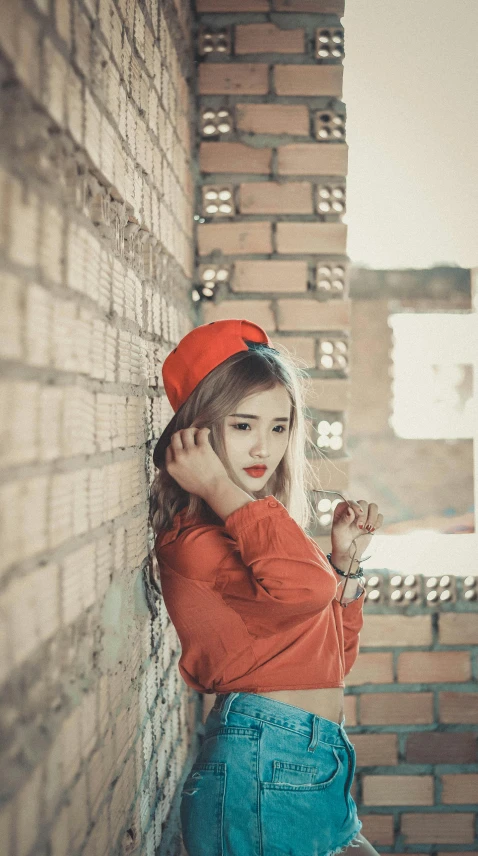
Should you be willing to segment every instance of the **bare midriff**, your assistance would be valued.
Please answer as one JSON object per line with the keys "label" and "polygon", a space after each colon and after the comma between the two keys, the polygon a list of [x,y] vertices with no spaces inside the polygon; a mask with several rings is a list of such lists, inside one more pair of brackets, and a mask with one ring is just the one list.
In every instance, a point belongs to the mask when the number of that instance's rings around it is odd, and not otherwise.
{"label": "bare midriff", "polygon": [[343,717],[343,707],[344,691],[343,687],[335,687],[331,688],[290,690],[282,690],[256,693],[259,695],[274,699],[306,710],[319,716],[333,721],[340,724]]}

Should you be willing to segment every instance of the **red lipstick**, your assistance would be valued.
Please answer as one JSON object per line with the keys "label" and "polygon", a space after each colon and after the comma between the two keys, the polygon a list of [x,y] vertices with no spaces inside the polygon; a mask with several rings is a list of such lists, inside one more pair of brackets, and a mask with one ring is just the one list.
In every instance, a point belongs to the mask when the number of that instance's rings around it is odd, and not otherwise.
{"label": "red lipstick", "polygon": [[245,472],[254,478],[258,478],[263,476],[267,469],[267,467],[263,466],[254,466],[249,468],[244,468]]}

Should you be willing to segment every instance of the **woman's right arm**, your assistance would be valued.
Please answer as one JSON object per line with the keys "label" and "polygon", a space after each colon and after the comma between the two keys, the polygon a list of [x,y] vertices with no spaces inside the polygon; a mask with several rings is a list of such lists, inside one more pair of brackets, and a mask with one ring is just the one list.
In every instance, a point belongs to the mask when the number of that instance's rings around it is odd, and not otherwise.
{"label": "woman's right arm", "polygon": [[173,568],[182,568],[183,575],[205,579],[214,576],[217,588],[226,602],[240,614],[251,633],[258,636],[266,636],[306,620],[327,607],[337,592],[336,576],[324,554],[290,515],[284,505],[272,495],[257,500],[233,483],[208,441],[206,430],[193,427],[174,433],[166,453],[167,470],[183,489],[201,496],[224,521],[224,532],[220,533],[216,526],[206,526],[202,530],[192,531],[180,550],[184,554],[171,557]]}
{"label": "woman's right arm", "polygon": [[207,503],[217,515],[225,521],[229,515],[246,504],[254,500],[254,498],[238,486],[227,477],[218,478],[215,483],[208,485],[208,489],[203,493],[203,497]]}
{"label": "woman's right arm", "polygon": [[314,617],[329,605],[337,590],[336,576],[323,553],[289,514],[286,508],[272,495],[242,504],[226,518],[223,529],[212,523],[190,528],[175,541],[165,546],[162,557],[169,569],[202,585],[207,581],[222,598],[242,619],[250,634],[256,638],[267,637],[293,628]]}

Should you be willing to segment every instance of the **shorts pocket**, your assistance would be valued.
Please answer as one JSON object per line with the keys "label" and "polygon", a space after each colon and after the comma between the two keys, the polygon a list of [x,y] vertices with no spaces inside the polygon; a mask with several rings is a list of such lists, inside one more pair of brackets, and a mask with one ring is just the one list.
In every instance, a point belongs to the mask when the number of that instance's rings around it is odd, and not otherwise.
{"label": "shorts pocket", "polygon": [[330,787],[341,771],[343,766],[341,757],[333,746],[322,744],[320,748],[316,750],[318,754],[316,765],[307,765],[276,760],[272,761],[272,782],[265,781],[261,782],[261,788],[266,789],[319,791]]}
{"label": "shorts pocket", "polygon": [[224,822],[224,803],[226,783],[226,762],[216,762],[202,763],[196,762],[192,767],[182,787],[180,807],[180,816],[183,841],[189,856],[223,856]]}
{"label": "shorts pocket", "polygon": [[236,726],[219,726],[204,733],[202,742],[204,743],[212,738],[231,737],[246,737],[251,738],[254,740],[258,740],[260,736],[260,732],[257,728]]}
{"label": "shorts pocket", "polygon": [[289,784],[300,784],[310,785],[315,781],[317,774],[317,767],[290,763],[274,760],[273,765],[272,783]]}
{"label": "shorts pocket", "polygon": [[260,781],[260,831],[262,852],[268,856],[278,856],[286,853],[290,856],[311,856],[315,854],[324,854],[337,848],[347,833],[348,810],[344,795],[344,784],[347,772],[341,752],[330,745],[321,744],[315,749],[316,765],[288,763],[274,766],[274,781]]}

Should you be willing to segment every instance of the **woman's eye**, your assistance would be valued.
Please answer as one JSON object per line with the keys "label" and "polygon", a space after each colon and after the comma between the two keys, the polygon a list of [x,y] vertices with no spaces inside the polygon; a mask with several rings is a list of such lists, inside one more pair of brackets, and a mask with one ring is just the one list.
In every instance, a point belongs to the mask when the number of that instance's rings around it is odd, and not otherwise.
{"label": "woman's eye", "polygon": [[[248,423],[236,423],[231,426],[239,430],[242,430],[242,426],[246,426],[246,428],[250,427]],[[282,433],[286,431],[286,427],[279,425],[274,427],[274,432],[277,428],[281,428],[280,432],[275,432],[278,433]]]}

